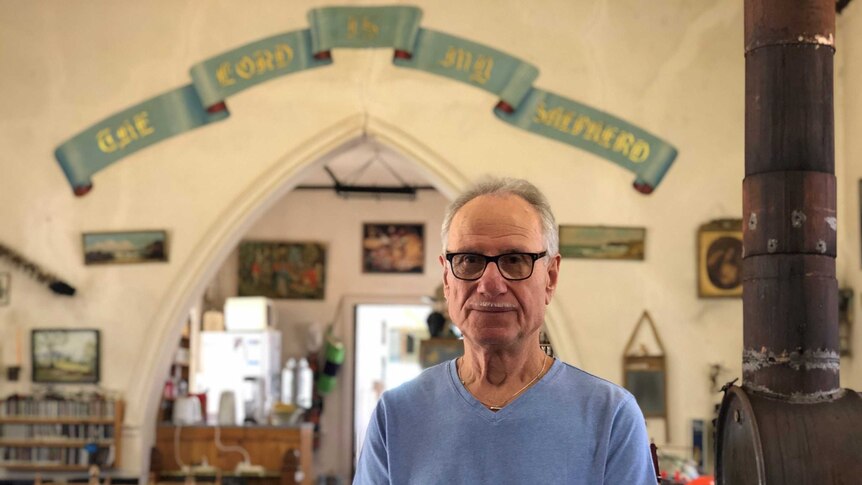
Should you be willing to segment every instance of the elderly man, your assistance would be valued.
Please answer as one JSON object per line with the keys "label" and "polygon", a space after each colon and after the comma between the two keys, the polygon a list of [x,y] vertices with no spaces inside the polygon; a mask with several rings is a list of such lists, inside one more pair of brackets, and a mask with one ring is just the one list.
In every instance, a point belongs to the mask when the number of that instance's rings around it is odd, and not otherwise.
{"label": "elderly man", "polygon": [[623,485],[656,483],[643,416],[631,394],[617,386],[543,354],[538,342],[547,304],[552,300],[558,281],[560,265],[556,224],[547,200],[530,182],[510,179],[489,179],[474,186],[450,205],[442,226],[444,253],[440,259],[449,314],[464,336],[464,356],[426,370],[418,378],[383,394],[369,425],[354,484],[606,484]]}

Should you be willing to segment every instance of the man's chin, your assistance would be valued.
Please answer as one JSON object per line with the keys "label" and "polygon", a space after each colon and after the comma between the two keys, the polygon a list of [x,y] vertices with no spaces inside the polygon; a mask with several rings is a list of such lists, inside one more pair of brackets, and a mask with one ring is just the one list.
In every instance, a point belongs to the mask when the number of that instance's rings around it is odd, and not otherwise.
{"label": "man's chin", "polygon": [[497,327],[495,328],[488,328],[478,329],[474,332],[470,340],[474,341],[477,345],[484,347],[508,347],[517,344],[519,340],[519,336],[518,332],[510,328]]}

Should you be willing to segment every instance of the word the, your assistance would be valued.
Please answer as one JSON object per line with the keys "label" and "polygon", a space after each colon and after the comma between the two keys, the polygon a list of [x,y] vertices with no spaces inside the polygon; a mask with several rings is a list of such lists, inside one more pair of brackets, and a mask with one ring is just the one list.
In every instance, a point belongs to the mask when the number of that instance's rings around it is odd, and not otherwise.
{"label": "word the", "polygon": [[156,131],[150,124],[149,115],[147,111],[143,111],[132,116],[132,118],[123,120],[116,128],[105,128],[97,132],[96,136],[98,145],[100,150],[105,153],[111,153],[124,148],[134,141],[148,136]]}

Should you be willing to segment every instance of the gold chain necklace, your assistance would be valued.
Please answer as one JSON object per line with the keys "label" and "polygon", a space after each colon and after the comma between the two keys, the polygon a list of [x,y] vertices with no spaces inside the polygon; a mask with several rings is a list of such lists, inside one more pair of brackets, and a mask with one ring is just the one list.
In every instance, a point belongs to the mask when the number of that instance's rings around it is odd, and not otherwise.
{"label": "gold chain necklace", "polygon": [[[540,370],[533,379],[507,399],[502,403],[498,405],[492,405],[480,400],[474,395],[478,401],[490,410],[496,412],[501,410],[501,409],[535,383],[544,372],[547,359],[547,357],[543,355],[542,366]],[[464,379],[461,378],[459,366],[456,366],[457,373],[460,381],[466,390],[470,392],[467,384]],[[463,358],[459,359],[463,362]]]}

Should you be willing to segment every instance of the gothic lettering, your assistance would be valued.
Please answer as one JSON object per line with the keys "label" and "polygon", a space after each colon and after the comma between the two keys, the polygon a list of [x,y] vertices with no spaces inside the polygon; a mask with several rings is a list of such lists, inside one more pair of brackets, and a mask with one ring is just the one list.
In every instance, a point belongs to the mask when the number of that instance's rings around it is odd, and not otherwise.
{"label": "gothic lettering", "polygon": [[442,67],[459,71],[470,73],[469,80],[480,84],[486,84],[491,77],[494,64],[494,57],[479,54],[475,55],[466,49],[449,46],[442,59],[437,63]]}
{"label": "gothic lettering", "polygon": [[631,147],[635,140],[634,135],[626,131],[622,131],[617,137],[613,145],[612,151],[621,153],[628,157]]}
{"label": "gothic lettering", "polygon": [[231,86],[237,82],[234,76],[247,80],[275,71],[287,68],[292,61],[294,56],[293,49],[287,44],[280,43],[268,49],[255,50],[251,55],[245,55],[233,63],[227,61],[220,64],[216,71],[216,79],[221,87]]}
{"label": "gothic lettering", "polygon": [[223,62],[218,66],[216,73],[216,77],[219,85],[223,87],[232,85],[236,83],[236,80],[231,77],[231,70],[232,70],[230,62]]}
{"label": "gothic lettering", "polygon": [[347,39],[353,39],[370,40],[374,39],[379,35],[380,27],[369,18],[363,15],[361,19],[354,16],[349,16],[347,23]]}
{"label": "gothic lettering", "polygon": [[[634,137],[635,135],[616,126],[605,124],[601,121],[591,119],[589,116],[577,113],[573,110],[566,110],[562,105],[550,108],[543,102],[539,102],[536,107],[531,122],[553,128],[568,135],[581,138],[613,152],[620,153],[633,163],[641,163],[649,157],[650,145],[646,140]],[[446,55],[451,62],[456,63],[458,57],[454,54]]]}
{"label": "gothic lettering", "polygon": [[490,78],[494,63],[493,58],[486,56],[479,56],[474,64],[471,75],[469,79],[480,84],[485,84]]}
{"label": "gothic lettering", "polygon": [[635,163],[638,163],[642,162],[648,158],[650,151],[650,147],[648,143],[642,139],[638,139],[634,144],[630,152],[629,157],[630,160]]}
{"label": "gothic lettering", "polygon": [[150,124],[149,115],[147,111],[134,114],[131,119],[122,120],[116,127],[110,127],[99,130],[96,135],[97,144],[100,150],[105,153],[111,153],[125,148],[135,141],[150,135],[155,132],[155,128]]}

